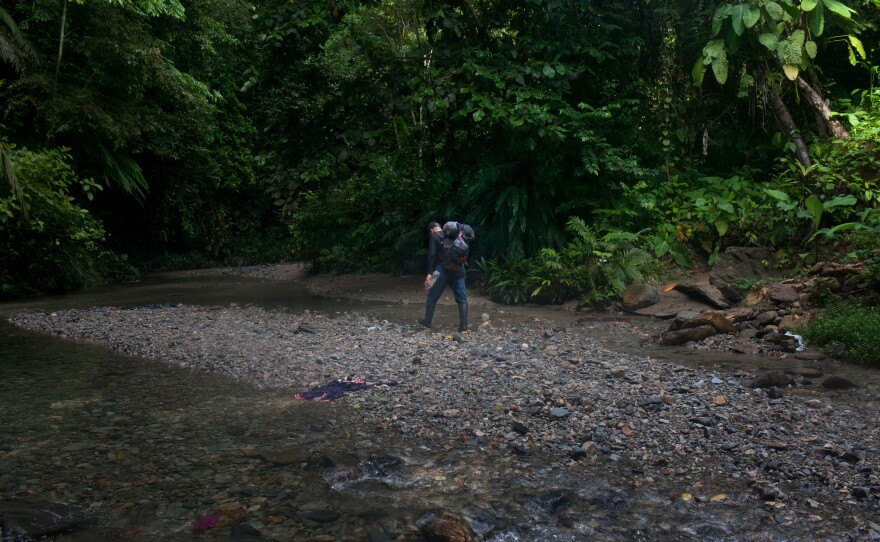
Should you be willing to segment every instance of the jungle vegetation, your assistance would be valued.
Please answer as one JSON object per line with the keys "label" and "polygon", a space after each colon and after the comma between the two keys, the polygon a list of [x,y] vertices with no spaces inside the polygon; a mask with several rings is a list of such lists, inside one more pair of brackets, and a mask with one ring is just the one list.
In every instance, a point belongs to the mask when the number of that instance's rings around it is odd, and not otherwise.
{"label": "jungle vegetation", "polygon": [[507,301],[572,297],[598,302],[619,293],[620,285],[659,268],[713,260],[729,245],[766,246],[795,266],[827,257],[866,259],[873,274],[880,268],[880,87],[880,0],[100,0],[8,0],[0,11],[0,298],[77,288],[160,268],[307,260],[323,271],[420,272],[428,220],[457,219],[477,228],[474,259],[488,289]]}

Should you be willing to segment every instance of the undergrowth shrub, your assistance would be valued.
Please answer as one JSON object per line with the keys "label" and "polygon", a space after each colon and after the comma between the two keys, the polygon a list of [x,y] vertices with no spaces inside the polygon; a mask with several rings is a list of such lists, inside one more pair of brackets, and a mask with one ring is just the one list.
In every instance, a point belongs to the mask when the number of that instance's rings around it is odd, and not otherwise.
{"label": "undergrowth shrub", "polygon": [[570,299],[577,299],[590,304],[601,303],[618,296],[632,283],[642,280],[642,271],[651,261],[651,255],[640,247],[641,239],[639,234],[613,229],[601,230],[588,225],[581,218],[571,217],[566,228],[571,238],[561,250],[545,249],[533,258],[513,256],[490,262],[482,261],[478,263],[482,277],[482,291],[498,301],[511,304],[533,301],[543,303],[560,303]]}
{"label": "undergrowth shrub", "polygon": [[873,366],[880,366],[880,336],[877,332],[880,328],[880,307],[867,305],[838,302],[830,305],[820,311],[816,318],[802,329],[802,335],[809,344],[823,348],[839,348],[845,360]]}
{"label": "undergrowth shrub", "polygon": [[6,144],[3,149],[7,163],[5,183],[0,183],[0,299],[31,295],[43,292],[64,292],[84,286],[102,284],[134,272],[124,258],[113,254],[104,248],[105,231],[102,223],[80,204],[82,199],[91,199],[92,193],[101,188],[94,180],[80,178],[73,169],[66,149],[34,151]]}

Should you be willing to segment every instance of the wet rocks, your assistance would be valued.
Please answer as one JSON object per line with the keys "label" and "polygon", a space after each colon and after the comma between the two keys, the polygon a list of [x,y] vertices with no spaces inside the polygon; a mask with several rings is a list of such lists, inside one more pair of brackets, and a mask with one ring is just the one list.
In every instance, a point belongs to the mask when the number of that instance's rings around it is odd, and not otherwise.
{"label": "wet rocks", "polygon": [[661,335],[660,344],[664,346],[672,346],[685,344],[689,342],[697,342],[716,334],[716,329],[709,325],[703,325],[677,330],[670,330]]}
{"label": "wet rocks", "polygon": [[474,542],[476,535],[468,522],[461,515],[447,511],[428,515],[420,519],[417,523],[420,533],[424,536],[425,540],[433,542]]}
{"label": "wet rocks", "polygon": [[622,296],[622,303],[624,308],[629,311],[634,311],[651,306],[659,301],[659,296],[656,288],[645,284],[634,284],[625,291]]}
{"label": "wet rocks", "polygon": [[76,528],[88,519],[89,514],[84,508],[63,503],[49,502],[0,501],[0,534],[3,540],[35,540],[65,532]]}

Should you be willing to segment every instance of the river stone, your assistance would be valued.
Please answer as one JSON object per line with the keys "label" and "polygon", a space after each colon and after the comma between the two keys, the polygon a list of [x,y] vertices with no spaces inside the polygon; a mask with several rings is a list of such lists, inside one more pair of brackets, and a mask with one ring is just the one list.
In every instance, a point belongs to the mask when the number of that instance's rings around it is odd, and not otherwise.
{"label": "river stone", "polygon": [[771,251],[761,247],[728,247],[715,263],[709,273],[709,283],[716,286],[733,284],[737,279],[762,280],[769,276],[769,272],[777,266],[777,259]]}
{"label": "river stone", "polygon": [[682,311],[693,311],[698,313],[705,310],[714,308],[707,303],[693,299],[683,292],[674,289],[659,293],[659,300],[655,305],[635,311],[636,315],[649,316],[664,319],[672,318]]}
{"label": "river stone", "polygon": [[765,326],[774,322],[778,316],[778,312],[773,310],[760,313],[755,317],[755,321],[761,326]]}
{"label": "river stone", "polygon": [[707,325],[712,326],[718,333],[731,334],[737,334],[737,330],[733,323],[720,313],[714,312],[708,312],[681,323],[680,329],[685,329]]}
{"label": "river stone", "polygon": [[295,464],[307,461],[310,456],[309,452],[300,448],[287,448],[289,449],[270,450],[259,453],[257,457],[275,465],[283,466]]}
{"label": "river stone", "polygon": [[752,339],[756,338],[760,331],[750,327],[745,328],[739,331],[739,336],[744,339]]}
{"label": "river stone", "polygon": [[763,373],[756,376],[754,379],[741,381],[742,386],[752,389],[757,388],[762,388],[783,387],[791,384],[793,381],[792,377],[779,371],[773,371],[771,372]]}
{"label": "river stone", "polygon": [[662,334],[660,341],[660,345],[669,346],[681,345],[688,342],[699,341],[716,334],[715,328],[707,325],[675,331],[668,331]]}
{"label": "river stone", "polygon": [[468,522],[462,516],[446,511],[436,514],[430,514],[417,521],[417,525],[421,533],[426,540],[437,542],[473,542],[475,534]]}
{"label": "river stone", "polygon": [[722,292],[716,287],[708,284],[686,283],[680,283],[675,285],[675,289],[683,292],[691,297],[707,303],[713,307],[719,309],[727,309],[732,306],[729,300],[725,298]]}
{"label": "river stone", "polygon": [[826,358],[825,354],[821,352],[814,350],[808,350],[796,353],[794,357],[799,360],[814,361],[822,360]]}
{"label": "river stone", "polygon": [[628,311],[634,311],[648,307],[655,304],[659,301],[659,294],[655,288],[645,284],[633,284],[622,294],[622,304],[624,309]]}
{"label": "river stone", "polygon": [[792,331],[796,331],[800,327],[801,323],[799,316],[790,314],[783,316],[778,324],[779,329],[784,330]]}
{"label": "river stone", "polygon": [[684,323],[688,321],[696,319],[701,317],[702,313],[695,311],[683,311],[676,314],[671,325],[670,326],[670,330],[676,330],[681,329]]}
{"label": "river stone", "polygon": [[823,380],[821,384],[823,388],[830,389],[835,389],[840,390],[845,389],[849,389],[857,387],[855,383],[848,379],[843,377],[837,376],[830,376]]}
{"label": "river stone", "polygon": [[32,502],[0,501],[0,523],[2,527],[3,541],[7,540],[6,535],[21,535],[23,540],[37,539],[74,529],[83,523],[87,518],[87,510],[76,506],[62,503],[46,502]]}
{"label": "river stone", "polygon": [[561,407],[555,407],[550,409],[550,416],[554,418],[563,418],[568,417],[569,413],[568,409]]}
{"label": "river stone", "polygon": [[301,518],[317,523],[331,523],[337,520],[341,516],[336,511],[325,509],[319,510],[306,510],[301,513]]}
{"label": "river stone", "polygon": [[817,378],[823,376],[823,371],[817,368],[801,367],[795,367],[784,370],[787,374],[798,375],[807,378]]}
{"label": "river stone", "polygon": [[776,303],[792,303],[799,300],[799,294],[793,286],[788,284],[772,284],[774,285],[769,285],[767,289],[770,300]]}

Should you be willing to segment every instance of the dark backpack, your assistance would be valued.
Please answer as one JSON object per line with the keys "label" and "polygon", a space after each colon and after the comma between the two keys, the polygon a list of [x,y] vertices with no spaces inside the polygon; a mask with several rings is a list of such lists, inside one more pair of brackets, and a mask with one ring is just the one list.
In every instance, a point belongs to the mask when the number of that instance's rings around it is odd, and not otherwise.
{"label": "dark backpack", "polygon": [[466,265],[469,254],[470,246],[473,242],[475,238],[474,229],[467,225],[454,222],[447,222],[443,227],[444,236],[441,242],[441,247],[440,258],[444,268],[450,271],[459,271],[462,265]]}

